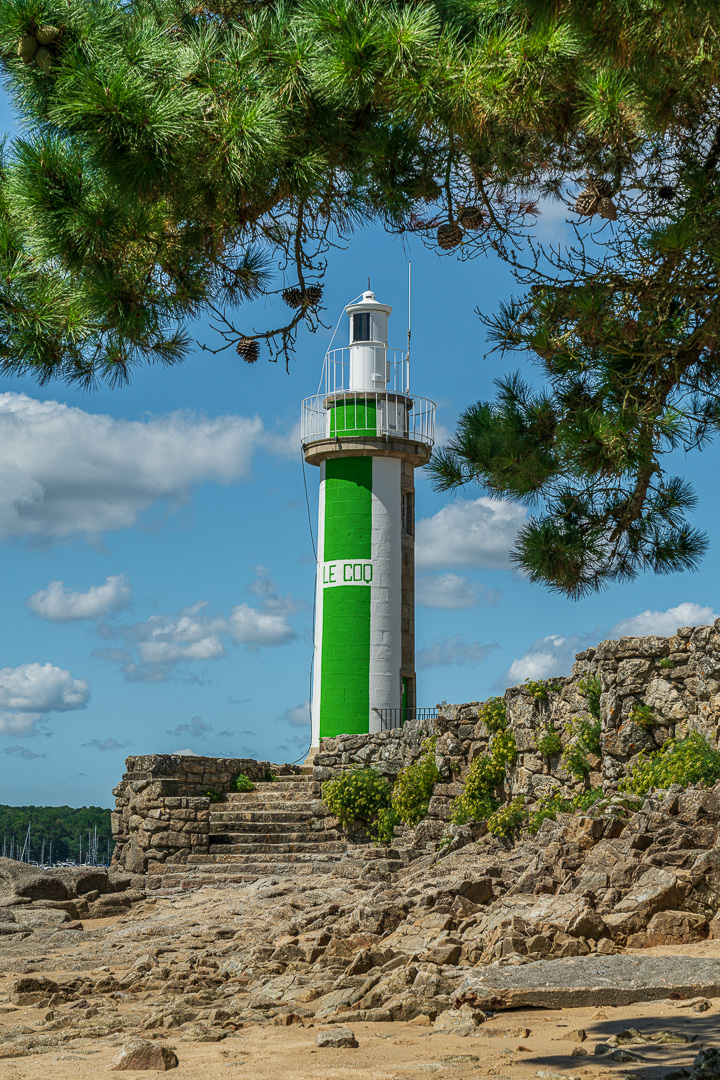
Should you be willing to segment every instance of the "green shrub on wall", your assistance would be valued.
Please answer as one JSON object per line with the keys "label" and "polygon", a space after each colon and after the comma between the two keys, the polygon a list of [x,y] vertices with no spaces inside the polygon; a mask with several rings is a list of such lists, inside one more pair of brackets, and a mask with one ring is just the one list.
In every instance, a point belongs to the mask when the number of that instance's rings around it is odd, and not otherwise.
{"label": "green shrub on wall", "polygon": [[255,790],[255,786],[248,776],[243,773],[239,773],[235,778],[233,782],[233,787],[236,792],[250,792]]}
{"label": "green shrub on wall", "polygon": [[493,697],[488,699],[482,704],[478,710],[478,719],[483,722],[489,731],[492,733],[507,729],[506,703],[503,697]]}
{"label": "green shrub on wall", "polygon": [[451,818],[454,823],[461,824],[488,819],[498,808],[500,804],[495,792],[504,782],[506,765],[515,763],[517,756],[517,749],[514,736],[510,731],[504,730],[496,733],[490,744],[489,752],[478,756],[471,764],[467,774],[463,791],[454,801]]}
{"label": "green shrub on wall", "polygon": [[524,807],[525,797],[520,795],[496,810],[488,819],[488,829],[492,835],[509,838],[516,834],[526,822],[527,813]]}
{"label": "green shrub on wall", "polygon": [[599,676],[595,675],[587,675],[580,679],[577,684],[577,688],[581,695],[585,697],[588,706],[588,710],[596,719],[600,718],[601,681]]}
{"label": "green shrub on wall", "polygon": [[653,788],[663,789],[677,783],[685,787],[697,783],[714,784],[720,777],[720,753],[710,745],[704,737],[695,731],[682,740],[670,739],[657,751],[649,754],[642,752],[628,777],[620,784],[621,790],[638,795],[644,795]]}
{"label": "green shrub on wall", "polygon": [[524,687],[534,700],[536,702],[542,702],[547,701],[550,692],[558,692],[560,689],[559,685],[553,684],[546,680],[532,680],[526,679]]}
{"label": "green shrub on wall", "polygon": [[331,813],[338,818],[340,825],[344,827],[356,822],[363,826],[374,839],[386,843],[392,841],[395,825],[401,823],[412,826],[426,817],[434,786],[441,778],[435,759],[436,738],[425,740],[421,756],[401,771],[394,785],[372,768],[357,768],[337,778],[325,782],[322,786],[322,798]]}
{"label": "green shrub on wall", "polygon": [[577,794],[572,798],[567,798],[555,792],[538,799],[527,814],[526,828],[529,833],[535,835],[538,831],[543,821],[547,819],[554,820],[558,812],[572,813],[579,812],[585,812],[604,797],[603,788],[597,787]]}
{"label": "green shrub on wall", "polygon": [[346,827],[352,823],[357,822],[366,827],[371,834],[382,811],[390,810],[391,784],[387,778],[383,777],[373,768],[359,767],[351,770],[336,778],[325,781],[321,787],[322,798],[329,810],[338,820],[342,827]]}
{"label": "green shrub on wall", "polygon": [[543,726],[542,733],[537,742],[537,750],[546,757],[550,758],[562,751],[562,743],[560,735],[554,725],[553,721],[551,720]]}
{"label": "green shrub on wall", "polygon": [[427,816],[429,803],[435,784],[442,779],[435,760],[435,751],[437,740],[434,736],[423,743],[424,753],[414,762],[409,765],[400,772],[392,789],[391,806],[399,821],[412,827]]}
{"label": "green shrub on wall", "polygon": [[567,726],[573,740],[566,746],[562,759],[562,764],[565,769],[578,779],[583,779],[591,772],[591,766],[587,754],[601,756],[601,721],[578,717]]}
{"label": "green shrub on wall", "polygon": [[629,715],[629,720],[635,723],[646,730],[649,730],[657,724],[653,710],[650,706],[640,703],[636,703],[632,708]]}

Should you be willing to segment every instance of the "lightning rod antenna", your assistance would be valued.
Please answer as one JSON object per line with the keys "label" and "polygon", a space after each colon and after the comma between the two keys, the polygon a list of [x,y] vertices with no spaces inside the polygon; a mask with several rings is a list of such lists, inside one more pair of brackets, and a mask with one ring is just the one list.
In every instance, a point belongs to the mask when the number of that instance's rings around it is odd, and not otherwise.
{"label": "lightning rod antenna", "polygon": [[407,368],[407,383],[406,390],[409,391],[409,365],[411,338],[411,263],[409,260],[408,265],[408,318],[407,341],[407,352],[406,356]]}

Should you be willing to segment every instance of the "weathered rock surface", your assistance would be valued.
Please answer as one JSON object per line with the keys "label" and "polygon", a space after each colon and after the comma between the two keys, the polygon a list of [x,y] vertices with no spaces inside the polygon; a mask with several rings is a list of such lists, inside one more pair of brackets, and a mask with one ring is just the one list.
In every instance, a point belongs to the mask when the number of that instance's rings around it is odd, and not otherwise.
{"label": "weathered rock surface", "polygon": [[81,919],[102,917],[131,909],[132,905],[144,901],[146,897],[144,879],[100,867],[55,868],[51,871],[40,871],[32,865],[0,857],[0,935],[31,934],[40,938],[63,928],[77,931],[83,929]]}
{"label": "weathered rock surface", "polygon": [[317,1035],[316,1044],[319,1047],[342,1048],[357,1048],[359,1044],[352,1030],[348,1028],[338,1026],[326,1031],[322,1031]]}
{"label": "weathered rock surface", "polygon": [[568,960],[549,960],[515,968],[491,969],[467,977],[453,997],[453,1004],[457,1007],[467,1004],[480,1009],[494,1010],[522,1006],[568,1007],[586,1005],[622,1005],[671,997],[692,998],[701,996],[720,997],[720,966],[716,960],[682,957],[650,957],[618,955],[607,957],[580,957]]}
{"label": "weathered rock surface", "polygon": [[178,1067],[179,1063],[178,1057],[171,1048],[163,1044],[149,1041],[134,1037],[123,1045],[111,1066],[111,1071],[144,1071],[148,1070],[163,1071]]}

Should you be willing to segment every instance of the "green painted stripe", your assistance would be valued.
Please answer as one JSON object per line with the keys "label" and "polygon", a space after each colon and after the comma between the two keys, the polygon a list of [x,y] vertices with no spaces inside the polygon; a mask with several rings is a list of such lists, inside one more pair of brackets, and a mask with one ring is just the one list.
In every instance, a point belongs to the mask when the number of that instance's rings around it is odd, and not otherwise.
{"label": "green painted stripe", "polygon": [[325,524],[323,560],[328,561],[339,559],[371,559],[372,503],[372,457],[350,457],[330,459],[326,462],[325,481]]}
{"label": "green painted stripe", "polygon": [[[321,677],[320,736],[325,737],[346,733],[367,733],[369,724],[370,586],[336,586],[324,590]],[[371,551],[372,507],[372,458],[331,459],[326,462],[325,481],[325,526],[323,559],[327,561],[338,559],[369,559]]]}
{"label": "green painted stripe", "polygon": [[340,401],[330,409],[330,432],[332,436],[346,436],[351,435],[373,437],[377,435],[377,402],[375,398],[357,398]]}

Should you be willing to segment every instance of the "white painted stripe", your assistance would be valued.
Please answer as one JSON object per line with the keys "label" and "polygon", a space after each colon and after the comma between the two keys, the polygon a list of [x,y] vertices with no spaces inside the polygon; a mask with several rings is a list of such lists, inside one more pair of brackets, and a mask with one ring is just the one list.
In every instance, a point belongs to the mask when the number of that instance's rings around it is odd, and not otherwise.
{"label": "white painted stripe", "polygon": [[325,462],[321,462],[320,469],[317,553],[316,578],[316,603],[314,649],[313,681],[311,711],[311,745],[315,747],[319,746],[320,734],[320,722],[322,655],[323,611],[323,588],[321,571],[324,559],[325,523]]}
{"label": "white painted stripe", "polygon": [[401,459],[373,457],[372,488],[372,530],[371,555],[373,566],[373,580],[371,589],[370,664],[369,690],[370,694],[369,731],[380,731],[381,720],[373,708],[401,708],[401,597],[402,575],[401,540]]}
{"label": "white painted stripe", "polygon": [[373,565],[371,560],[354,559],[346,560],[338,560],[326,561],[321,564],[323,588],[335,587],[345,585],[368,585],[372,583],[373,577]]}

